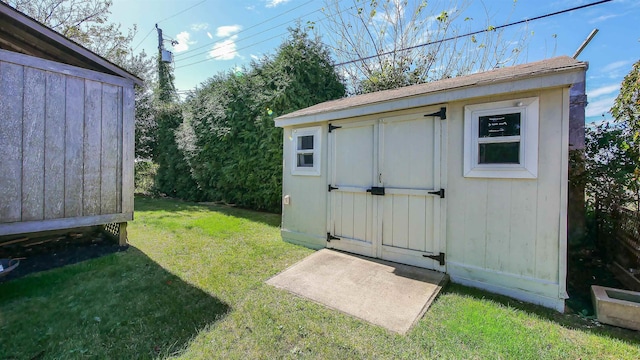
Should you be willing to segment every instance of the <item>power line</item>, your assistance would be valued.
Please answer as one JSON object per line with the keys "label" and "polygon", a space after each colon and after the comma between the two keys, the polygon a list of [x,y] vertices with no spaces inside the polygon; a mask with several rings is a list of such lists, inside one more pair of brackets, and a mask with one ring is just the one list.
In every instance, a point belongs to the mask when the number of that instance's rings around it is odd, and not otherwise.
{"label": "power line", "polygon": [[208,0],[203,0],[183,10],[157,22],[158,23],[160,23],[173,18],[199,5],[200,5]]}
{"label": "power line", "polygon": [[522,20],[490,28],[450,37],[425,43],[409,47],[360,58],[336,64],[333,66],[342,66],[354,63],[359,61],[363,61],[378,57],[392,54],[398,52],[406,51],[447,41],[488,32],[516,25],[549,17],[597,5],[613,1],[614,0],[602,0],[596,2],[583,5],[539,16],[529,19]]}
{"label": "power line", "polygon": [[155,28],[152,27],[150,30],[140,42],[134,47],[132,51],[135,51],[148,37],[153,31]]}
{"label": "power line", "polygon": [[[389,55],[395,52],[407,51],[426,46],[457,39],[460,38],[488,32],[516,25],[554,16],[573,11],[594,6],[613,1],[614,0],[602,0],[596,2],[542,15],[527,19],[498,26],[446,38],[421,44],[405,48],[356,59],[333,65],[337,67],[346,65],[360,61],[368,60],[380,56]],[[250,47],[286,34],[285,32],[272,37],[232,51],[192,63],[176,67],[174,68],[177,69],[187,67],[218,58]],[[325,17],[321,19],[317,22],[327,19],[329,17]]]}
{"label": "power line", "polygon": [[[192,58],[219,48],[224,47],[223,45],[220,45],[195,54],[191,54],[190,56],[180,58],[175,61],[178,62]],[[289,21],[286,22],[282,23],[264,30],[263,29],[263,33],[277,28],[290,23]],[[249,39],[256,36],[263,34],[261,33],[255,33],[235,42],[238,42]],[[318,9],[311,12],[301,16],[301,18],[307,16],[311,15],[322,10]],[[218,43],[237,35],[238,33],[234,34],[224,38],[217,40]],[[209,46],[210,44],[203,46],[204,47]]]}
{"label": "power line", "polygon": [[[231,35],[221,38],[213,42],[223,41],[241,33],[245,32],[258,26],[268,22],[284,15],[302,7],[308,4],[313,2],[315,0],[310,0],[300,5],[286,11],[249,27]],[[197,47],[191,49],[175,55],[175,57],[179,57],[196,50],[198,50],[209,46],[213,43],[210,43]],[[317,10],[313,12],[317,12]]]}
{"label": "power line", "polygon": [[[178,12],[166,18],[156,22],[156,24],[173,18],[203,3],[207,1],[208,0],[203,0],[193,5],[192,6]],[[148,37],[153,31],[156,28],[152,27],[150,30],[144,37],[133,49],[134,52]]]}
{"label": "power line", "polygon": [[[218,55],[202,60],[176,67],[174,68],[177,69],[182,68],[197,64],[225,56],[237,51],[246,49],[264,42],[287,34],[286,32],[279,34],[244,47],[222,54]],[[177,62],[203,54],[215,50],[220,49],[225,47],[224,44],[212,48],[208,50],[175,61]],[[318,23],[328,19],[329,16],[325,16],[313,22]],[[254,34],[242,39],[237,41],[236,43],[250,38],[261,34]],[[323,9],[318,9],[302,16],[307,16],[314,13],[322,10]],[[338,12],[338,14],[352,9],[355,7],[350,7]],[[288,23],[288,22],[273,27],[266,30],[265,31],[271,30],[278,27]]]}
{"label": "power line", "polygon": [[178,69],[198,64],[204,62],[208,61],[225,56],[238,51],[243,50],[262,43],[265,41],[272,40],[272,39],[286,35],[286,32],[284,32],[263,40],[254,43],[227,53],[221,54],[195,62],[180,66],[175,67],[175,69]]}

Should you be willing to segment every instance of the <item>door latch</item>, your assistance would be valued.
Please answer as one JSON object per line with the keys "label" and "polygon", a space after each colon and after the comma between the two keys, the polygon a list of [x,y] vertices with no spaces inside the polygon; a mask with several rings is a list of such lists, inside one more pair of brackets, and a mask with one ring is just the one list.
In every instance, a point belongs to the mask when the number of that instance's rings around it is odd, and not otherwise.
{"label": "door latch", "polygon": [[445,189],[439,189],[441,190],[437,191],[428,192],[428,194],[434,195],[438,195],[441,198],[445,198]]}
{"label": "door latch", "polygon": [[383,187],[373,187],[371,188],[366,190],[366,192],[370,193],[373,195],[384,196],[385,194],[385,188]]}

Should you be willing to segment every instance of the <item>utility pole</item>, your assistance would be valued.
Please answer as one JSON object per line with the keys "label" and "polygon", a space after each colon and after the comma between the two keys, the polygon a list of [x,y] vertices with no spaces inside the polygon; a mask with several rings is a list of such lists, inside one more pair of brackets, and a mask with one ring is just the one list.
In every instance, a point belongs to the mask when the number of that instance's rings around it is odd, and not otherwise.
{"label": "utility pole", "polygon": [[[173,61],[173,56],[171,52],[165,49],[164,44],[163,32],[161,28],[160,29],[156,23],[155,25],[158,36],[158,49],[160,56],[162,62],[167,63],[172,63]],[[178,44],[178,41],[171,39],[171,45],[174,46]]]}
{"label": "utility pole", "polygon": [[164,50],[163,39],[163,33],[161,27],[160,29],[156,23],[155,26],[158,36],[158,49],[161,53],[162,50]]}
{"label": "utility pole", "polygon": [[[162,29],[156,24],[155,25],[158,35],[158,72],[159,90],[158,97],[161,102],[170,102],[175,96],[175,88],[173,82],[173,77],[169,63],[172,63],[172,53],[164,48],[164,41]],[[175,44],[173,40],[171,44]]]}

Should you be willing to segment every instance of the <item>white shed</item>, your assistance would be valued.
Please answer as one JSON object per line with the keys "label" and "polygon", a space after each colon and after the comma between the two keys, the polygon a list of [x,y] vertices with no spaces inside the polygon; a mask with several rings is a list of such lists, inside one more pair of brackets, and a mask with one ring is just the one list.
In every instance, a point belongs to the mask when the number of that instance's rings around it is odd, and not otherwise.
{"label": "white shed", "polygon": [[[133,220],[134,112],[134,84],[142,84],[140,79],[0,1],[0,239],[21,234],[118,223],[122,231],[128,220]],[[121,230],[120,243],[126,241]]]}
{"label": "white shed", "polygon": [[566,273],[569,112],[569,88],[575,83],[584,82],[587,64],[568,57],[560,57],[547,60],[413,86],[329,101],[279,117],[274,122],[284,129],[283,203],[282,234],[284,240],[314,248],[326,247],[358,254],[446,272],[454,282],[480,288],[563,311],[566,297]]}

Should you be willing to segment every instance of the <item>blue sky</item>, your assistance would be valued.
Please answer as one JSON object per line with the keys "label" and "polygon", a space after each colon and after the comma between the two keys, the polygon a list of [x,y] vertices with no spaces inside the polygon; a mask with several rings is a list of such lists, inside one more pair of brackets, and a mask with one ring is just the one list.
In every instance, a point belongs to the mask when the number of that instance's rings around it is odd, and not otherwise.
{"label": "blue sky", "polygon": [[[323,0],[140,0],[114,0],[111,21],[120,22],[125,29],[137,24],[138,32],[133,43],[150,54],[155,54],[157,47],[156,23],[163,29],[165,37],[179,40],[179,45],[171,46],[168,42],[164,45],[175,54],[175,86],[180,90],[192,89],[217,73],[243,65],[264,54],[273,53],[287,35],[287,28],[299,19],[303,24],[309,21],[315,22],[315,29],[321,36],[327,32],[325,16],[321,10],[324,5]],[[518,59],[519,63],[535,61],[555,56],[566,55],[571,56],[594,28],[600,31],[578,58],[589,63],[587,78],[587,92],[589,103],[587,110],[587,121],[597,121],[612,117],[607,113],[617,95],[621,81],[630,70],[633,63],[640,59],[640,0],[615,0],[600,5],[531,22],[524,29],[521,25],[505,29],[505,37],[517,38],[518,33],[528,33],[526,50]],[[513,9],[513,0],[484,0],[484,9],[480,1],[473,0],[464,15],[474,18],[481,30],[486,8],[495,26],[538,16],[593,2],[597,0],[518,0]],[[345,8],[350,5],[351,0],[343,0]]]}

